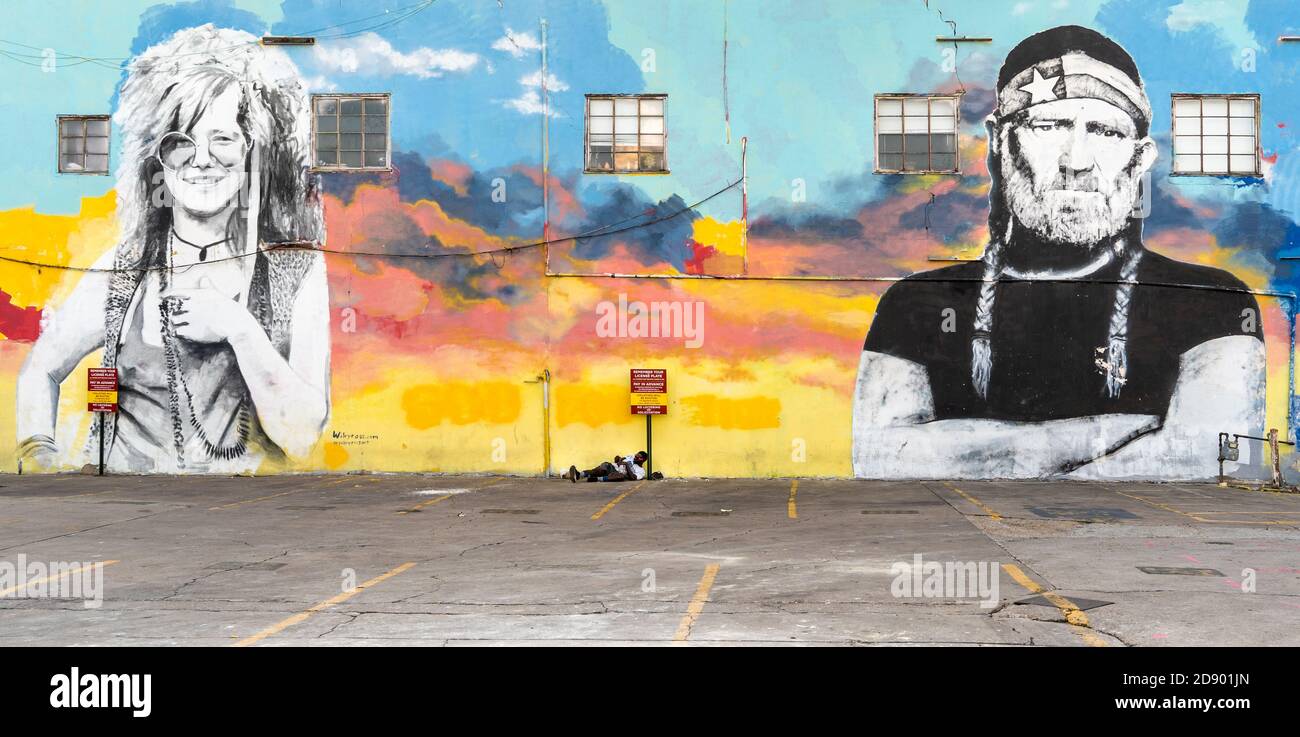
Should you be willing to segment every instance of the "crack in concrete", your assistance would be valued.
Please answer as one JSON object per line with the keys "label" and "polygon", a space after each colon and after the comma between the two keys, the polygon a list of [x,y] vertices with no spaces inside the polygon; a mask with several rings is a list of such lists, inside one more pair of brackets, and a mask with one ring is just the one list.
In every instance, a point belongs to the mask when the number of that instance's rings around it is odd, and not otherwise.
{"label": "crack in concrete", "polygon": [[[971,527],[978,531],[987,540],[1002,550],[1023,569],[1031,570],[1041,581],[1047,584],[1042,593],[1055,593],[1059,590],[1042,574],[1017,557],[1002,541],[997,539],[988,532],[972,524]],[[1087,618],[1085,624],[1080,624],[1068,621],[1069,613],[1059,610],[1062,617],[1060,623],[1075,628],[1092,631],[1108,636],[1125,646],[1131,646],[1116,634],[1097,629],[1091,618]],[[980,516],[989,517],[989,515],[967,515],[957,508],[952,502],[941,495],[928,484],[922,482],[921,486],[945,502],[955,511],[964,518],[971,516]],[[1004,519],[1026,520],[1029,518],[998,516]],[[1006,606],[998,606],[995,611],[1004,611]],[[1052,622],[1056,624],[1055,620],[1038,620]]]}
{"label": "crack in concrete", "polygon": [[87,532],[129,522],[165,514],[166,510],[162,511],[114,521],[44,538],[38,539],[4,547],[0,547],[0,552],[17,548],[34,545],[49,541],[77,535]]}
{"label": "crack in concrete", "polygon": [[517,543],[528,539],[528,536],[518,538],[503,540],[476,545],[463,549],[456,557],[464,557],[466,554],[479,549],[504,545],[508,543]]}
{"label": "crack in concrete", "polygon": [[215,570],[210,573],[198,576],[180,584],[174,589],[172,593],[158,600],[159,601],[167,601],[172,599],[180,594],[182,589],[186,588],[202,580],[225,573],[229,573],[241,571],[250,566],[265,563],[280,557],[287,556],[290,551],[286,550],[259,561],[255,561],[247,562],[235,568],[218,570]]}
{"label": "crack in concrete", "polygon": [[[485,637],[440,637],[427,640],[431,644],[486,642],[516,639],[543,642],[560,642],[573,640],[642,642],[664,644],[663,637],[588,637],[587,630],[606,627],[606,622],[588,618],[618,616],[617,622],[630,621],[637,630],[638,617],[658,623],[679,617],[685,605],[683,594],[661,585],[661,594],[652,598],[638,598],[632,583],[611,599],[599,592],[609,589],[619,592],[623,584],[604,569],[610,565],[640,566],[641,562],[657,566],[666,559],[673,570],[710,557],[740,562],[729,588],[730,603],[709,602],[708,615],[728,618],[734,639],[701,639],[699,643],[821,643],[854,645],[970,645],[1033,646],[1041,636],[1046,644],[1077,643],[1078,629],[1072,634],[1058,626],[1081,627],[1059,619],[1040,619],[1026,615],[1031,608],[1044,615],[1058,616],[1060,609],[1013,606],[1014,600],[999,601],[993,609],[978,609],[971,600],[891,600],[885,591],[881,598],[845,600],[817,597],[819,593],[851,595],[864,585],[874,588],[882,553],[911,544],[936,555],[1007,556],[1004,560],[1019,564],[1051,593],[1062,591],[1013,553],[1011,548],[1026,547],[1026,553],[1069,583],[1078,583],[1081,575],[1067,565],[1070,540],[1085,537],[1091,539],[1113,539],[1106,532],[1106,520],[1089,525],[1064,520],[1002,515],[1006,531],[996,523],[976,519],[987,514],[967,514],[933,488],[922,483],[923,491],[911,486],[907,502],[936,506],[939,511],[924,510],[927,524],[923,532],[891,534],[890,530],[872,530],[870,540],[861,540],[861,525],[846,524],[857,508],[845,510],[835,524],[803,526],[803,535],[791,535],[783,507],[769,519],[760,519],[765,512],[752,507],[735,522],[693,523],[666,520],[666,514],[674,509],[668,502],[681,502],[683,498],[651,496],[653,508],[623,520],[628,534],[645,538],[630,545],[646,545],[647,550],[619,552],[599,549],[630,544],[608,534],[583,535],[586,506],[555,504],[557,514],[574,513],[576,522],[534,534],[480,543],[483,539],[502,535],[507,528],[485,523],[470,529],[463,525],[477,521],[472,517],[450,516],[436,529],[424,533],[421,540],[367,544],[386,529],[376,520],[363,519],[342,536],[329,535],[330,544],[301,548],[294,545],[295,571],[302,551],[311,551],[309,563],[324,569],[342,555],[352,559],[358,549],[370,549],[364,560],[374,564],[376,555],[414,561],[412,547],[427,555],[418,559],[434,570],[447,569],[452,558],[464,559],[452,578],[427,575],[427,584],[415,579],[407,590],[421,589],[384,602],[373,601],[355,610],[332,607],[326,612],[342,614],[337,620],[322,624],[323,633],[302,632],[300,643],[322,638],[345,641],[423,639],[417,635],[390,634],[405,629],[423,629],[418,616],[430,617],[430,623],[446,619],[446,626],[483,631],[473,622],[476,617],[492,629]],[[120,596],[106,602],[102,614],[88,613],[84,621],[91,625],[118,622],[142,623],[151,628],[156,621],[201,622],[204,629],[193,632],[190,639],[206,641],[204,633],[224,614],[235,620],[297,609],[315,603],[316,599],[297,602],[274,597],[275,589],[264,592],[251,587],[221,584],[198,587],[207,592],[237,592],[266,598],[190,597],[187,592],[199,582],[222,573],[235,572],[288,554],[282,554],[222,571],[195,571],[193,578],[167,576],[167,566],[147,567],[141,578],[125,588],[139,590],[141,597]],[[1229,595],[1241,601],[1241,593],[1213,580],[1197,582],[1213,590],[1183,589],[1095,590],[1069,589],[1077,596],[1122,597],[1129,613],[1144,614],[1152,607],[1182,596],[1204,598],[1217,608]],[[288,540],[287,535],[311,537],[320,531],[306,524],[283,529],[257,524],[186,537],[185,548],[169,551],[184,565],[185,557],[223,543],[222,532],[259,554],[269,546],[247,542],[251,540]],[[825,632],[815,638],[768,639],[760,629],[755,638],[747,637],[745,615],[757,615],[765,621],[787,625],[793,619],[801,624],[834,623],[865,616],[857,633],[836,633],[834,625],[826,628],[836,636],[831,639]],[[1222,538],[1242,541],[1291,541],[1292,528],[1270,528],[1281,534],[1271,539],[1260,536],[1244,521],[1241,526],[1217,527],[1165,524],[1153,539],[1164,545],[1176,542],[1194,543],[1206,535],[1234,535]],[[896,631],[864,636],[862,630],[875,631],[878,625],[926,615],[932,613],[936,628],[956,627],[954,640],[934,639],[935,632],[922,632],[919,640],[889,639]],[[554,631],[563,632],[564,618],[587,618],[591,624],[575,625],[573,636],[510,637],[510,618],[528,619],[522,630],[552,629],[537,622],[548,617],[558,622]],[[143,541],[147,551],[157,525],[148,522],[140,527],[81,539],[104,547],[123,537],[130,541]],[[1113,629],[1134,628],[1126,616],[1111,617],[1102,614],[1100,623],[1091,621],[1087,629],[1121,646],[1133,646]],[[0,610],[61,611],[84,611],[80,601],[60,602],[24,600],[11,603],[0,602]],[[463,593],[489,598],[505,595],[536,597],[536,602],[426,602],[419,599],[438,598],[437,593]],[[393,620],[389,635],[365,636],[365,628],[343,627],[361,622],[363,615],[400,614],[405,620]],[[179,511],[185,508],[163,508],[137,516],[79,529],[27,544],[34,544]],[[1284,612],[1300,593],[1254,593],[1262,602],[1243,605]],[[989,617],[990,626],[1006,640],[982,641],[983,632],[969,638],[973,616]],[[1056,537],[1066,549],[1061,555],[1043,556],[1029,540],[1049,540]],[[59,623],[72,615],[37,614],[25,615],[30,621]],[[707,495],[690,500],[711,505],[734,506],[729,496],[719,500]],[[1130,539],[1135,534],[1132,524],[1118,523],[1118,539]],[[1278,552],[1257,545],[1239,545],[1237,552]],[[546,595],[552,591],[558,596],[580,595],[577,601],[548,601]],[[130,640],[136,636],[118,632],[116,623],[106,638]],[[504,548],[473,557],[469,554],[508,544],[521,545],[514,551]],[[308,581],[300,581],[291,588],[298,597],[311,587]],[[1042,528],[1028,529],[1035,524],[1060,524],[1061,528],[1052,532]],[[185,619],[183,612],[214,612],[217,616],[198,616]],[[6,615],[5,621],[23,623],[23,614]],[[959,519],[944,515],[944,505],[957,512]],[[1101,533],[1081,535],[1071,530],[1090,529]],[[19,633],[0,634],[7,643]],[[258,582],[271,580],[261,576],[244,578]],[[1179,534],[1185,529],[1214,532]],[[877,614],[885,616],[877,622],[869,618]],[[188,523],[191,517],[170,519]],[[167,640],[187,640],[186,634]],[[69,545],[51,547],[69,547],[81,544],[75,540]],[[595,553],[583,543],[598,546]],[[437,536],[431,545],[426,534]],[[816,558],[802,558],[810,553],[820,555]],[[1123,582],[1142,580],[1118,577]],[[172,586],[167,578],[182,581]],[[929,501],[926,490],[938,500]],[[431,611],[441,607],[456,611]],[[800,627],[796,634],[813,627]],[[849,499],[848,508],[858,503]],[[177,526],[168,520],[163,526]],[[869,594],[881,593],[870,587]]]}
{"label": "crack in concrete", "polygon": [[343,614],[345,616],[350,617],[346,620],[342,620],[327,630],[317,635],[315,639],[321,639],[331,634],[336,630],[345,624],[350,624],[356,621],[361,616],[361,612],[335,611],[331,610],[331,613]]}

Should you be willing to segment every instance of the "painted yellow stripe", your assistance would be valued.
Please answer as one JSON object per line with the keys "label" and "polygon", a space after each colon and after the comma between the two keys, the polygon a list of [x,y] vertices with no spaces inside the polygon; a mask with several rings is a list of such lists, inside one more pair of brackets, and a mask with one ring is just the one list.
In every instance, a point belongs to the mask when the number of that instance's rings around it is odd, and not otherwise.
{"label": "painted yellow stripe", "polygon": [[1041,595],[1059,609],[1076,634],[1080,636],[1087,645],[1094,647],[1107,647],[1105,640],[1090,631],[1090,623],[1087,615],[1071,601],[1060,595],[1046,590],[1026,575],[1023,571],[1013,564],[1003,564],[1002,568],[1020,585],[1033,593]]}
{"label": "painted yellow stripe", "polygon": [[[1233,520],[1211,519],[1200,515],[1206,514],[1223,515],[1231,515],[1254,514],[1242,512],[1221,512],[1189,513],[1160,502],[1153,501],[1143,497],[1117,491],[1115,493],[1140,502],[1152,507],[1180,515],[1199,522],[1210,524],[1238,524],[1261,525],[1292,525],[1297,524],[1297,520],[1289,519],[1257,520]],[[1281,512],[1270,513],[1281,515],[1287,513]]]}
{"label": "painted yellow stripe", "polygon": [[247,504],[251,504],[305,491],[312,490],[310,486],[261,497],[239,501],[223,505],[210,507],[208,511],[219,511],[236,507]]}
{"label": "painted yellow stripe", "polygon": [[1116,493],[1131,499],[1139,501],[1150,506],[1194,519],[1198,519],[1197,518],[1182,511],[1165,504],[1151,501],[1142,497],[1130,494],[1116,490]]}
{"label": "painted yellow stripe", "polygon": [[958,494],[982,510],[994,521],[1000,521],[1003,517],[979,500],[954,486],[950,483],[944,482],[945,486]]}
{"label": "painted yellow stripe", "polygon": [[611,510],[621,501],[636,491],[647,482],[644,480],[635,485],[628,491],[621,494],[607,504],[599,511],[591,516],[592,521],[598,520]]}
{"label": "painted yellow stripe", "polygon": [[10,587],[0,591],[0,599],[39,583],[45,583],[83,572],[96,567],[100,568],[120,562],[119,560],[106,560],[108,561],[97,562],[89,565],[81,566],[71,570],[61,572],[57,575],[53,576],[47,576],[25,582],[24,584]]}
{"label": "painted yellow stripe", "polygon": [[[452,494],[448,494],[437,498],[420,503],[408,509],[397,512],[398,515],[404,515],[441,502],[451,498]],[[474,488],[474,492],[501,482],[504,478],[494,478]]]}
{"label": "painted yellow stripe", "polygon": [[306,620],[316,613],[333,606],[346,601],[362,591],[372,587],[415,566],[415,562],[407,562],[387,572],[360,584],[354,590],[346,591],[319,603],[274,625],[236,643],[235,646],[242,647],[252,645]]}
{"label": "painted yellow stripe", "polygon": [[1188,512],[1187,514],[1200,516],[1211,515],[1219,516],[1224,515],[1273,515],[1286,514],[1286,512],[1274,510],[1272,511],[1206,511]]}
{"label": "painted yellow stripe", "polygon": [[123,490],[121,489],[110,489],[108,490],[68,495],[56,497],[51,497],[57,500],[95,496],[112,493],[117,493]]}
{"label": "painted yellow stripe", "polygon": [[405,515],[412,512],[418,511],[422,508],[436,504],[451,498],[454,495],[446,495],[429,500],[416,505],[408,509],[402,510],[397,512],[398,515]]}
{"label": "painted yellow stripe", "polygon": [[693,625],[701,613],[708,598],[710,591],[720,567],[716,562],[707,566],[694,595],[688,606],[687,612],[681,620],[673,638],[674,642],[684,642],[689,638]]}
{"label": "painted yellow stripe", "polygon": [[[313,490],[316,487],[304,487],[261,497],[239,501],[224,505],[210,507],[208,511],[218,511],[232,508],[247,504],[251,504],[305,491]],[[500,478],[490,480],[476,488],[483,488],[504,480]],[[332,485],[337,486],[338,482]]]}
{"label": "painted yellow stripe", "polygon": [[[1288,518],[1283,517],[1288,513],[1274,510],[1257,512],[1249,511],[1225,511],[1191,512],[1187,513],[1200,521],[1212,523],[1267,524],[1292,525],[1300,524],[1300,519]],[[1252,515],[1271,515],[1272,519],[1261,520],[1248,518]],[[1210,519],[1210,517],[1246,517],[1246,519]]]}
{"label": "painted yellow stripe", "polygon": [[1294,519],[1275,519],[1267,520],[1245,519],[1207,519],[1196,517],[1198,521],[1211,524],[1228,524],[1251,525],[1279,525],[1290,526],[1300,524],[1300,520]]}
{"label": "painted yellow stripe", "polygon": [[792,480],[787,507],[788,517],[791,519],[797,519],[796,494],[798,487],[798,480]]}

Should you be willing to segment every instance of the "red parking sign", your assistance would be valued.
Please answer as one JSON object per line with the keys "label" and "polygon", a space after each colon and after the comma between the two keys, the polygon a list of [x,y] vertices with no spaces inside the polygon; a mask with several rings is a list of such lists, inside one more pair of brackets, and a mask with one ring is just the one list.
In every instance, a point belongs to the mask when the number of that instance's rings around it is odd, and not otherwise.
{"label": "red parking sign", "polygon": [[630,410],[632,415],[667,415],[667,382],[665,369],[631,369],[630,382]]}
{"label": "red parking sign", "polygon": [[87,376],[87,388],[88,412],[116,412],[118,408],[118,376],[115,368],[89,368]]}

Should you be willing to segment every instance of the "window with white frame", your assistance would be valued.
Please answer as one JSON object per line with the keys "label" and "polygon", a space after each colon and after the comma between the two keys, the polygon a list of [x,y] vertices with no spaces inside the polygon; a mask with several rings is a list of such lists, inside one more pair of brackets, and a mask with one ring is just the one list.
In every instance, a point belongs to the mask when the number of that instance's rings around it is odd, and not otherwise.
{"label": "window with white frame", "polygon": [[954,173],[958,171],[957,141],[957,125],[959,118],[959,101],[957,96],[907,94],[903,95],[875,95],[876,170],[881,173]]}
{"label": "window with white frame", "polygon": [[372,94],[312,94],[313,114],[312,134],[316,169],[342,171],[390,170],[390,96],[386,93]]}
{"label": "window with white frame", "polygon": [[58,172],[63,173],[88,174],[107,174],[109,170],[109,115],[59,115],[57,119],[58,141]]}
{"label": "window with white frame", "polygon": [[665,119],[666,95],[590,95],[586,95],[586,172],[591,173],[667,173]]}
{"label": "window with white frame", "polygon": [[1260,172],[1258,140],[1260,99],[1258,95],[1178,95],[1173,95],[1173,174],[1259,176]]}

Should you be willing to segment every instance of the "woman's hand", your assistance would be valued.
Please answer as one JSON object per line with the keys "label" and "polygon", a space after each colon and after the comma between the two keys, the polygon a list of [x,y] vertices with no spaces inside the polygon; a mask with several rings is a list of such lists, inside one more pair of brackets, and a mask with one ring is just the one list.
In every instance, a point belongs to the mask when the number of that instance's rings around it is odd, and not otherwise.
{"label": "woman's hand", "polygon": [[194,342],[209,343],[234,340],[248,332],[256,323],[245,307],[218,291],[208,277],[201,277],[198,288],[186,289],[169,289],[161,296],[170,310],[171,322],[177,336]]}

